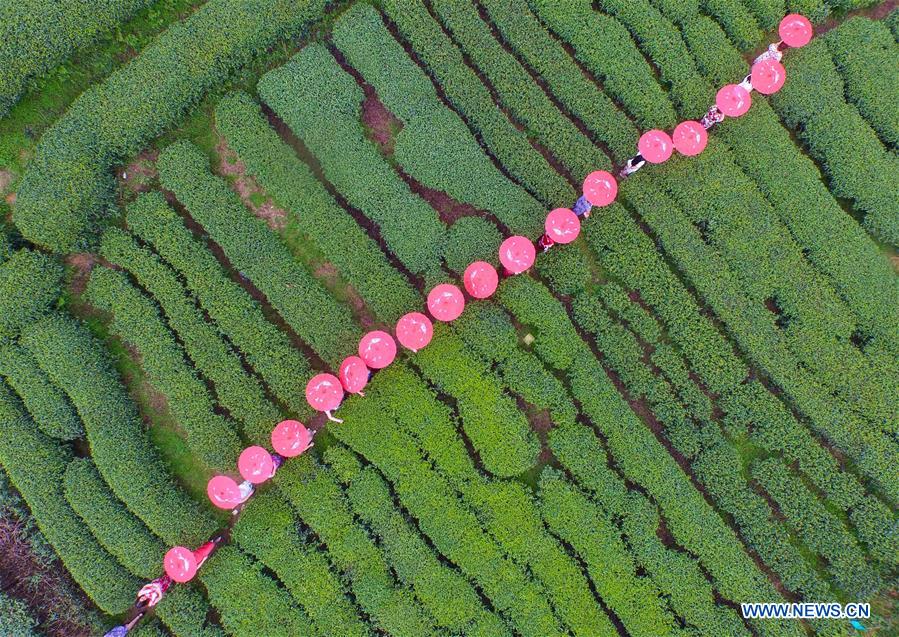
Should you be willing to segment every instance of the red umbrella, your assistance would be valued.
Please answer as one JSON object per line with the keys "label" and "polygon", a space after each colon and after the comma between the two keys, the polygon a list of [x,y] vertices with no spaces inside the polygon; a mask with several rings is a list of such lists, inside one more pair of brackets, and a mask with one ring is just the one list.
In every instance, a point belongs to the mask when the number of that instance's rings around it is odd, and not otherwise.
{"label": "red umbrella", "polygon": [[234,508],[240,504],[241,500],[241,495],[240,490],[237,484],[234,480],[227,476],[217,475],[210,479],[207,486],[207,494],[212,503],[219,508],[229,510]]}
{"label": "red umbrella", "polygon": [[362,391],[367,384],[370,376],[370,372],[363,359],[357,356],[349,356],[342,363],[339,370],[339,377],[344,390],[348,393],[358,394],[364,396]]}
{"label": "red umbrella", "polygon": [[306,395],[307,401],[315,410],[326,413],[329,419],[338,422],[342,421],[333,417],[330,412],[340,406],[344,393],[341,385],[339,379],[331,374],[322,373],[315,376],[309,381],[306,387]]}
{"label": "red umbrella", "polygon": [[781,38],[789,47],[799,48],[805,46],[811,40],[813,33],[813,28],[811,22],[805,17],[799,14],[791,14],[784,17],[780,23],[778,31]]}
{"label": "red umbrella", "polygon": [[433,326],[431,320],[424,314],[417,312],[410,312],[401,317],[396,325],[396,332],[397,340],[405,347],[416,352],[429,344],[433,335]]}
{"label": "red umbrella", "polygon": [[[215,549],[217,545],[217,540],[210,540],[202,545],[192,552],[197,564],[197,568],[200,568],[206,560],[212,553]],[[221,540],[221,536],[217,539]]]}
{"label": "red umbrella", "polygon": [[260,484],[271,478],[274,474],[275,469],[274,462],[270,454],[265,448],[258,446],[250,446],[243,451],[238,460],[238,466],[241,476],[246,480],[253,484]]}
{"label": "red umbrella", "polygon": [[466,269],[463,276],[463,280],[466,291],[473,297],[477,299],[484,299],[489,297],[496,291],[498,284],[498,275],[495,268],[489,263],[482,261],[477,261],[470,264]]}
{"label": "red umbrella", "polygon": [[751,81],[752,87],[763,94],[768,95],[775,93],[781,89],[785,82],[786,76],[786,70],[780,62],[772,58],[768,58],[753,65],[751,73]]}
{"label": "red umbrella", "polygon": [[683,155],[688,156],[693,156],[699,154],[706,146],[708,138],[707,132],[700,123],[693,121],[685,121],[678,124],[673,131],[672,138],[673,144],[676,150]]}
{"label": "red umbrella", "polygon": [[751,97],[748,91],[744,88],[736,84],[728,84],[721,88],[716,95],[716,105],[723,114],[730,117],[737,117],[741,116],[747,112],[751,105]]}
{"label": "red umbrella", "polygon": [[367,366],[373,369],[381,369],[390,365],[396,357],[397,350],[395,342],[391,335],[383,331],[375,330],[364,335],[359,344],[358,351],[359,355]]}
{"label": "red umbrella", "polygon": [[527,270],[533,265],[536,255],[536,250],[532,241],[522,236],[517,235],[507,238],[501,245],[499,251],[499,257],[502,264],[509,273],[514,274],[519,274]]}
{"label": "red umbrella", "polygon": [[301,422],[294,420],[283,420],[272,430],[271,439],[273,447],[277,453],[285,457],[294,457],[298,456],[313,445],[312,440],[312,434]]}
{"label": "red umbrella", "polygon": [[673,143],[669,135],[662,130],[654,129],[646,132],[641,136],[638,142],[638,149],[641,155],[649,162],[655,164],[663,163],[669,159],[673,152]]}
{"label": "red umbrella", "polygon": [[181,583],[189,582],[196,574],[198,567],[198,562],[193,552],[186,548],[181,546],[176,546],[168,550],[164,557],[164,570],[169,577],[176,582]]}
{"label": "red umbrella", "polygon": [[617,182],[612,174],[603,170],[599,170],[590,173],[585,179],[583,185],[583,190],[584,196],[591,205],[601,207],[611,204],[616,198],[618,189]]}
{"label": "red umbrella", "polygon": [[465,303],[464,297],[461,291],[455,285],[447,284],[441,284],[434,287],[428,295],[427,302],[428,308],[434,318],[438,320],[446,322],[454,320],[460,316],[464,309]]}
{"label": "red umbrella", "polygon": [[576,214],[571,210],[566,208],[556,208],[549,213],[545,222],[545,229],[546,233],[555,243],[566,244],[575,240],[579,234],[581,227],[580,221]]}

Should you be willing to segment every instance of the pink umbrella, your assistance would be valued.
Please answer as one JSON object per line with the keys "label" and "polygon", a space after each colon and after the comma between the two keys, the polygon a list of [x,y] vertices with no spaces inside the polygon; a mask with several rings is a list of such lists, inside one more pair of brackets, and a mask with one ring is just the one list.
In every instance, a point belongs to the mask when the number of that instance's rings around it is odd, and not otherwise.
{"label": "pink umbrella", "polygon": [[428,295],[427,302],[428,308],[432,316],[437,320],[447,322],[454,320],[460,316],[464,309],[465,303],[464,297],[461,291],[455,285],[447,284],[439,284],[433,288]]}
{"label": "pink umbrella", "polygon": [[295,420],[283,420],[272,430],[271,439],[273,447],[277,453],[285,457],[294,457],[298,456],[313,445],[312,440],[313,435],[303,424]]}
{"label": "pink umbrella", "polygon": [[736,84],[728,84],[721,88],[716,95],[716,105],[723,114],[730,117],[739,117],[746,113],[749,109],[751,105],[751,97],[748,91],[742,87]]}
{"label": "pink umbrella", "polygon": [[675,128],[672,135],[672,139],[674,147],[680,154],[687,156],[693,156],[699,154],[706,146],[708,137],[707,132],[703,126],[695,121],[685,121],[678,124]]}
{"label": "pink umbrella", "polygon": [[673,152],[673,144],[670,136],[662,130],[654,129],[646,132],[641,136],[638,142],[638,149],[641,155],[649,162],[655,164],[662,163],[670,158]]}
{"label": "pink umbrella", "polygon": [[791,14],[784,17],[780,23],[778,31],[781,38],[789,47],[799,48],[805,46],[811,39],[813,35],[813,28],[811,22],[805,17],[799,14]]}
{"label": "pink umbrella", "polygon": [[431,320],[424,314],[417,312],[410,312],[401,317],[396,324],[396,336],[400,343],[405,347],[415,352],[423,348],[429,344],[433,335],[433,326]]}
{"label": "pink umbrella", "polygon": [[341,420],[334,418],[330,412],[340,406],[344,393],[342,387],[338,378],[330,374],[323,373],[315,376],[309,381],[306,387],[306,394],[307,402],[316,410],[325,413],[331,421],[342,422]]}
{"label": "pink umbrella", "polygon": [[498,287],[498,275],[495,268],[489,263],[482,261],[477,261],[470,264],[466,269],[463,276],[463,280],[466,291],[473,297],[477,299],[485,299],[492,295]]}
{"label": "pink umbrella", "polygon": [[237,484],[234,480],[227,476],[217,475],[210,479],[207,486],[207,494],[212,503],[219,508],[229,510],[234,508],[241,503],[241,495],[240,490]]}
{"label": "pink umbrella", "polygon": [[259,446],[250,446],[241,453],[238,462],[239,472],[243,478],[253,484],[260,484],[271,478],[274,474],[275,468],[273,460],[270,453],[264,448]]}
{"label": "pink umbrella", "polygon": [[367,366],[373,369],[381,369],[390,365],[396,357],[397,350],[395,342],[391,335],[383,331],[375,330],[364,335],[359,344],[358,349],[359,355]]}
{"label": "pink umbrella", "polygon": [[370,372],[363,359],[357,356],[349,356],[342,363],[339,370],[339,377],[344,390],[349,393],[357,394],[364,396],[363,390],[369,381]]}
{"label": "pink umbrella", "polygon": [[785,82],[786,76],[786,70],[780,62],[772,58],[768,58],[753,65],[751,73],[751,81],[752,87],[763,94],[768,95],[775,93],[781,89]]}
{"label": "pink umbrella", "polygon": [[176,546],[168,550],[164,557],[164,570],[169,577],[176,582],[181,583],[186,583],[193,579],[198,569],[198,562],[193,552],[186,548],[181,546]]}
{"label": "pink umbrella", "polygon": [[611,204],[616,198],[618,189],[617,182],[612,174],[603,170],[600,170],[589,173],[583,182],[583,192],[585,197],[591,205],[601,207]]}
{"label": "pink umbrella", "polygon": [[501,263],[510,274],[519,274],[526,271],[533,265],[536,255],[536,249],[532,241],[522,236],[516,235],[508,238],[502,243],[499,249],[499,255]]}
{"label": "pink umbrella", "polygon": [[550,239],[557,243],[564,244],[570,243],[576,239],[580,232],[581,226],[580,221],[576,214],[571,210],[567,208],[556,208],[549,213],[545,222],[545,230]]}

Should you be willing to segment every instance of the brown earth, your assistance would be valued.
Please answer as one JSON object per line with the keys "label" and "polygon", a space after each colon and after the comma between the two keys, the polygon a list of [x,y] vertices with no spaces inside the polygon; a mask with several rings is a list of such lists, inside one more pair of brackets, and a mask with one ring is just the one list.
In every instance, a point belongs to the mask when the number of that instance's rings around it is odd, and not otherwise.
{"label": "brown earth", "polygon": [[[280,232],[287,226],[287,211],[274,204],[261,187],[250,177],[246,173],[246,166],[228,146],[224,138],[220,138],[215,151],[220,158],[219,173],[227,178],[233,183],[233,187],[243,203],[258,217],[264,220],[272,230]],[[261,204],[254,202],[254,196],[265,196],[265,201]]]}

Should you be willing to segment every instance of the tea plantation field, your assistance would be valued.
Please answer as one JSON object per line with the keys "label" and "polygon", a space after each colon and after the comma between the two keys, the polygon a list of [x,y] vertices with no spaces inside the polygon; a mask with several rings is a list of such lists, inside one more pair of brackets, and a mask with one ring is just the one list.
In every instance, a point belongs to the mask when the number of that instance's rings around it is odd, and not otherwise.
{"label": "tea plantation field", "polygon": [[[899,13],[894,0],[182,0],[0,0],[0,635],[99,635],[125,618],[141,585],[162,575],[163,556],[172,545],[197,546],[223,527],[231,534],[188,585],[175,585],[132,634],[144,636],[489,637],[750,637],[857,634],[848,619],[744,619],[741,602],[871,602],[866,635],[899,635]],[[786,84],[771,97],[754,92],[749,113],[714,126],[703,153],[648,166],[620,182],[616,202],[593,211],[575,242],[541,253],[529,273],[504,277],[490,299],[469,301],[461,318],[435,325],[432,343],[373,374],[364,396],[349,396],[332,424],[308,405],[303,390],[314,373],[335,372],[368,330],[392,328],[407,312],[422,311],[434,285],[459,282],[472,260],[499,265],[498,246],[510,234],[538,238],[548,210],[573,206],[588,172],[620,169],[644,132],[703,117],[722,85],[742,80],[787,13],[804,13],[816,26],[811,43],[785,52]],[[210,476],[237,475],[237,458],[246,445],[270,446],[270,431],[283,419],[298,419],[316,431],[314,449],[286,462],[235,517],[212,506],[205,492]]]}

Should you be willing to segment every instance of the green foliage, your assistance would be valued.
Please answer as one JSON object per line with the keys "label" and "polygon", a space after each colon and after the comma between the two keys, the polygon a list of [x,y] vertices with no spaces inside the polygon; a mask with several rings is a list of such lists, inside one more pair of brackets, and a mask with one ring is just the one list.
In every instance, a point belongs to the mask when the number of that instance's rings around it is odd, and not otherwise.
{"label": "green foliage", "polygon": [[15,400],[5,384],[0,384],[0,462],[9,476],[12,483],[28,504],[40,530],[59,556],[68,571],[79,585],[102,610],[113,614],[122,612],[130,606],[139,580],[131,576],[101,547],[68,504],[63,495],[63,479],[66,467],[71,459],[71,453],[58,442],[41,433]]}
{"label": "green foliage", "polygon": [[[14,214],[15,223],[28,240],[62,253],[87,245],[109,211],[115,184],[109,168],[117,161],[140,150],[142,143],[160,134],[213,86],[222,82],[235,69],[278,40],[294,34],[320,15],[324,4],[321,0],[306,0],[299,5],[291,0],[213,0],[162,34],[135,59],[80,96],[61,119],[45,133],[19,187]],[[194,52],[185,57],[184,50]]]}
{"label": "green foliage", "polygon": [[34,630],[37,624],[36,620],[30,616],[28,608],[23,602],[0,591],[0,633],[8,637],[37,637],[38,634]]}
{"label": "green foliage", "polygon": [[[644,130],[654,128],[671,129],[677,121],[671,102],[653,75],[652,69],[640,53],[625,27],[612,17],[593,10],[591,4],[585,0],[562,3],[545,0],[529,0],[532,9],[549,28],[571,45],[578,60],[603,83],[604,90],[634,118],[639,128]],[[603,33],[602,39],[595,38],[597,33]]]}
{"label": "green foliage", "polygon": [[703,11],[714,18],[722,27],[736,47],[744,51],[757,47],[761,42],[763,34],[754,17],[740,0],[700,0],[699,4]]}
{"label": "green foliage", "polygon": [[0,349],[0,373],[19,396],[32,418],[45,435],[64,440],[72,440],[82,437],[84,433],[83,426],[74,409],[60,389],[52,382],[38,365],[34,357],[17,345],[10,343]]}
{"label": "green foliage", "polygon": [[150,381],[166,398],[170,410],[184,432],[190,449],[209,469],[222,471],[232,469],[241,450],[241,444],[236,432],[237,424],[215,412],[215,405],[204,383],[186,361],[184,351],[160,316],[158,307],[145,295],[132,285],[124,273],[104,267],[94,268],[86,293],[86,298],[93,306],[112,314],[111,328],[114,334],[137,349]]}
{"label": "green foliage", "polygon": [[828,33],[824,39],[846,86],[846,95],[849,101],[856,106],[868,122],[878,133],[886,145],[895,149],[899,146],[899,110],[895,107],[899,96],[899,48],[887,25],[862,17],[856,17],[845,22]]}
{"label": "green foliage", "polygon": [[105,549],[132,573],[142,579],[152,579],[158,576],[161,568],[161,559],[166,549],[163,543],[157,538],[116,499],[90,460],[76,457],[66,468],[63,485],[65,498]]}
{"label": "green foliage", "polygon": [[[360,119],[363,91],[322,45],[310,44],[287,64],[265,75],[258,85],[259,93],[271,107],[305,143],[320,162],[325,177],[348,201],[376,224],[388,248],[413,274],[438,273],[444,251],[445,231],[435,210],[422,199],[410,191],[409,187],[383,158],[372,141],[365,139]],[[349,154],[354,161],[346,161]]]}
{"label": "green foliage", "polygon": [[445,259],[447,267],[459,276],[463,274],[468,265],[476,261],[485,261],[498,267],[498,248],[502,241],[502,236],[494,224],[487,220],[480,217],[463,217],[450,226],[447,237],[447,251]]}
{"label": "green foliage", "polygon": [[[486,0],[482,4],[504,40],[528,66],[538,72],[553,94],[565,107],[583,123],[590,132],[603,142],[616,161],[621,162],[632,156],[638,135],[634,125],[609,97],[583,75],[576,63],[559,43],[550,36],[527,6],[525,0]],[[608,169],[608,160],[597,162],[591,169],[601,168]]]}
{"label": "green foliage", "polygon": [[340,306],[318,281],[292,257],[285,247],[260,218],[254,218],[224,181],[210,173],[208,161],[199,149],[184,141],[168,147],[160,156],[158,166],[163,184],[172,191],[224,252],[231,264],[257,287],[301,338],[327,362],[335,368],[360,336],[346,307]]}
{"label": "green foliage", "polygon": [[[426,186],[446,193],[456,200],[490,212],[513,232],[528,235],[538,232],[543,216],[543,206],[525,191],[509,181],[496,167],[458,114],[441,102],[434,86],[424,71],[418,67],[390,33],[377,12],[367,5],[360,4],[345,13],[335,24],[333,32],[334,41],[348,61],[375,90],[378,98],[403,124],[395,138],[394,157],[408,174]],[[447,258],[452,258],[452,252],[447,245]]]}
{"label": "green foliage", "polygon": [[519,130],[496,108],[490,93],[472,69],[467,66],[462,53],[431,16],[424,4],[406,2],[402,0],[387,0],[382,3],[386,15],[435,79],[450,105],[457,110],[478,137],[516,180],[546,206],[556,205],[573,200],[575,191],[530,144],[526,134]]}
{"label": "green foliage", "polygon": [[818,39],[787,57],[784,61],[790,80],[772,100],[772,104],[785,123],[794,130],[807,147],[810,155],[822,165],[835,196],[850,199],[858,212],[864,214],[864,226],[880,240],[895,246],[899,245],[899,226],[895,212],[899,207],[899,180],[893,178],[899,169],[899,158],[885,149],[875,132],[854,107],[845,101],[843,82],[824,41]]}
{"label": "green foliage", "polygon": [[249,363],[283,403],[296,413],[306,415],[310,410],[301,392],[297,391],[296,378],[309,376],[309,365],[302,355],[292,347],[287,336],[267,320],[260,305],[237,283],[232,281],[206,245],[194,238],[181,219],[167,204],[161,194],[154,192],[142,196],[128,208],[126,219],[130,228],[141,238],[151,244],[156,250],[181,276],[204,310],[228,338],[244,355]]}
{"label": "green foliage", "polygon": [[[264,445],[268,440],[272,426],[282,418],[279,409],[268,400],[258,379],[245,371],[239,358],[213,326],[207,323],[190,295],[178,279],[176,274],[153,253],[137,244],[132,236],[116,228],[111,228],[103,235],[100,253],[110,262],[123,266],[161,307],[170,328],[200,373],[213,383],[217,400],[242,426],[243,434],[255,443]],[[134,334],[135,338],[141,336],[139,332]],[[137,305],[152,305],[144,302]],[[151,307],[151,315],[156,311]]]}
{"label": "green foliage", "polygon": [[363,298],[368,308],[382,321],[393,323],[403,314],[418,306],[419,297],[408,281],[388,261],[376,242],[357,225],[355,219],[335,201],[306,165],[278,135],[265,119],[258,105],[247,94],[237,93],[224,98],[216,108],[216,126],[246,166],[248,174],[252,175],[266,191],[289,210],[291,226],[312,240]]}
{"label": "green foliage", "polygon": [[30,80],[48,71],[80,49],[89,45],[142,9],[151,4],[150,0],[114,0],[98,3],[87,0],[75,0],[62,4],[48,0],[0,3],[0,68],[5,69],[0,79],[0,117],[4,117],[25,90]]}
{"label": "green foliage", "polygon": [[22,335],[22,344],[33,354],[43,370],[69,396],[83,423],[95,465],[116,496],[155,533],[168,543],[189,545],[203,541],[215,529],[212,518],[191,501],[182,490],[174,485],[156,450],[149,443],[133,402],[127,395],[114,371],[107,354],[82,324],[62,316],[52,315],[28,327]]}
{"label": "green foliage", "polygon": [[48,310],[59,298],[64,268],[55,259],[39,252],[23,249],[12,253],[8,259],[0,263],[0,341],[16,336],[25,326],[46,314]]}

